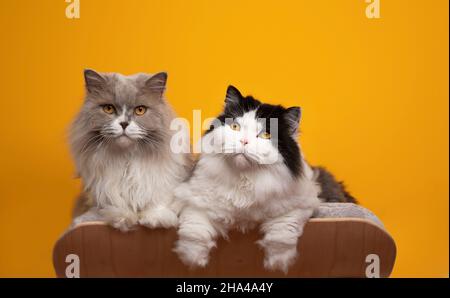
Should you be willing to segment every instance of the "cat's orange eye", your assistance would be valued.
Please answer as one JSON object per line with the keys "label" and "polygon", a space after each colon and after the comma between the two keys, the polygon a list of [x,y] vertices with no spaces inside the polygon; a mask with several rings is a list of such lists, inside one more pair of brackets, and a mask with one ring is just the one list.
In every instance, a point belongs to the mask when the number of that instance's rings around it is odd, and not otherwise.
{"label": "cat's orange eye", "polygon": [[265,139],[269,139],[271,138],[271,134],[267,132],[263,132],[259,134],[259,137]]}
{"label": "cat's orange eye", "polygon": [[143,106],[140,106],[136,107],[134,112],[135,112],[136,115],[140,116],[144,114],[145,114],[146,110],[147,112],[147,107]]}
{"label": "cat's orange eye", "polygon": [[240,125],[237,123],[235,122],[231,124],[230,127],[232,130],[239,131],[240,129]]}
{"label": "cat's orange eye", "polygon": [[105,104],[107,105],[103,105],[102,108],[104,112],[108,114],[112,114],[115,113],[115,108],[114,106],[110,104]]}

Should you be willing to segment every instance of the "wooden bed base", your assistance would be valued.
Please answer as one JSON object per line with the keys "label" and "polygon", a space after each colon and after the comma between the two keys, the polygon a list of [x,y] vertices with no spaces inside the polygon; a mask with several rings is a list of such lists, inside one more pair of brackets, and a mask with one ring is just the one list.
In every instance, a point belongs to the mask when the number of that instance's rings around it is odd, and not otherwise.
{"label": "wooden bed base", "polygon": [[217,248],[212,251],[210,261],[207,268],[192,270],[181,263],[172,249],[177,236],[175,230],[153,229],[138,227],[135,231],[123,233],[99,222],[84,223],[65,233],[56,243],[53,252],[53,261],[57,277],[66,277],[66,269],[69,265],[66,261],[67,255],[74,254],[79,257],[80,269],[80,277],[366,277],[366,269],[371,263],[366,262],[367,255],[376,254],[379,258],[379,269],[380,277],[388,277],[393,269],[396,255],[395,243],[389,234],[382,228],[368,220],[355,218],[314,218],[307,224],[298,245],[299,257],[288,273],[266,271],[263,266],[263,252],[254,242],[261,237],[256,231],[245,234],[238,232],[230,233],[229,240],[219,239]]}

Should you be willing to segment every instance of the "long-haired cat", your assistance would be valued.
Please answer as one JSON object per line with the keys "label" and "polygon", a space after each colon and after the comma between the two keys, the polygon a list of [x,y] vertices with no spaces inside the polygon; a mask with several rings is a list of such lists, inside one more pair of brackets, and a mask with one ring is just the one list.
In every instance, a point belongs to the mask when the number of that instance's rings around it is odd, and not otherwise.
{"label": "long-haired cat", "polygon": [[175,115],[164,98],[167,76],[166,72],[153,75],[141,74],[126,76],[116,73],[98,73],[92,70],[85,70],[86,97],[84,103],[71,128],[70,139],[72,153],[75,159],[77,170],[82,179],[84,190],[78,201],[75,215],[79,215],[89,207],[89,211],[74,219],[74,223],[94,219],[100,219],[123,231],[127,231],[137,224],[153,227],[170,227],[178,225],[177,204],[173,199],[173,189],[188,176],[190,165],[190,156],[184,153],[174,153],[169,146],[173,132],[169,126]]}
{"label": "long-haired cat", "polygon": [[297,140],[297,134],[301,111],[298,107],[285,108],[279,106],[262,103],[250,96],[244,97],[235,87],[229,86],[227,92],[224,111],[213,123],[212,127],[201,140],[202,152],[190,179],[176,188],[175,195],[186,204],[180,214],[178,233],[179,237],[174,249],[184,263],[192,267],[204,267],[208,262],[210,250],[216,245],[216,238],[220,236],[226,237],[228,229],[237,228],[245,231],[258,225],[264,236],[257,242],[265,251],[264,266],[270,270],[281,270],[286,272],[297,256],[297,241],[303,230],[304,226],[322,199],[326,201],[344,201],[353,200],[338,182],[322,168],[311,168],[303,158]]}

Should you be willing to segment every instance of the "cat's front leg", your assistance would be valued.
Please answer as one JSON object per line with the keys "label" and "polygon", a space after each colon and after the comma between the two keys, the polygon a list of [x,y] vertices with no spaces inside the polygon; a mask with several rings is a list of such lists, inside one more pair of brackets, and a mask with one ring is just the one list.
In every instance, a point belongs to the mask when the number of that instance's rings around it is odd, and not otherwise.
{"label": "cat's front leg", "polygon": [[285,274],[288,272],[288,268],[295,262],[297,255],[297,246],[298,238],[302,235],[304,226],[313,213],[313,209],[301,209],[291,211],[283,215],[268,220],[262,224],[261,229],[264,235],[263,239],[262,239],[257,242],[264,250],[265,254],[264,263],[264,267],[269,270],[282,270]]}
{"label": "cat's front leg", "polygon": [[176,211],[167,206],[161,205],[154,206],[149,206],[140,213],[139,224],[151,228],[163,227],[165,228],[178,227],[178,217]]}
{"label": "cat's front leg", "polygon": [[127,232],[135,228],[138,222],[138,214],[135,212],[125,207],[110,206],[106,206],[99,209],[99,213],[106,222],[115,228],[123,232]]}
{"label": "cat's front leg", "polygon": [[205,267],[209,261],[209,254],[211,249],[216,246],[216,239],[218,232],[207,215],[205,211],[191,207],[185,207],[180,214],[178,235],[179,237],[175,245],[174,251],[176,252],[183,263],[192,268],[197,267]]}

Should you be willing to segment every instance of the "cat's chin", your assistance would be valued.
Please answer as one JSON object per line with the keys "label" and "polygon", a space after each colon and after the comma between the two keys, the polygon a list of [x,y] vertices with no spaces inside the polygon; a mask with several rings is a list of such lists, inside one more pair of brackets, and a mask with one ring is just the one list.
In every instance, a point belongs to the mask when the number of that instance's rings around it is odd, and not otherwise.
{"label": "cat's chin", "polygon": [[245,170],[251,168],[254,164],[254,162],[248,157],[244,154],[241,153],[234,156],[233,157],[231,160],[232,164],[238,169],[241,170]]}
{"label": "cat's chin", "polygon": [[127,148],[131,146],[134,142],[132,139],[127,136],[123,135],[116,138],[115,142],[119,147],[123,148]]}

